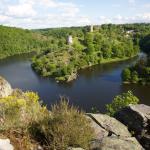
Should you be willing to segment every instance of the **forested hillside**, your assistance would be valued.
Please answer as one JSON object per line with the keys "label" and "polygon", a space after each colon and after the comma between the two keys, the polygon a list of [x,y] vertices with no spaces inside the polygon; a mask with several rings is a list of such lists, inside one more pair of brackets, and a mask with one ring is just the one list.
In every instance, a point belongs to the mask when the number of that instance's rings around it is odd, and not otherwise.
{"label": "forested hillside", "polygon": [[49,43],[47,38],[37,33],[34,33],[28,30],[21,29],[12,27],[0,26],[0,58],[4,58],[8,56],[10,56],[16,54],[27,53],[35,50],[36,51],[40,49],[45,49],[49,47],[48,44]]}
{"label": "forested hillside", "polygon": [[[150,45],[150,24],[130,24],[120,25],[106,24],[108,25],[94,26],[92,32],[90,26],[81,27],[59,28],[44,29],[34,30],[26,30],[18,28],[10,27],[0,26],[0,58],[4,58],[11,55],[31,52],[36,50],[37,54],[33,59],[32,66],[37,72],[43,76],[47,76],[52,77],[59,81],[69,81],[75,79],[77,76],[77,71],[82,68],[83,68],[97,64],[127,59],[137,55],[139,53],[140,49],[148,53]],[[72,43],[68,43],[68,38],[70,35],[72,38]]]}
{"label": "forested hillside", "polygon": [[[134,56],[138,54],[140,50],[140,43],[142,38],[143,40],[145,36],[149,34],[150,24],[133,24],[119,25],[107,24],[109,25],[94,26],[94,31],[90,32],[90,26],[83,27],[61,28],[52,29],[36,30],[35,32],[39,33],[50,38],[51,40],[51,47],[46,51],[39,54],[33,59],[33,63],[32,65],[35,70],[43,76],[49,76],[53,77],[57,80],[62,81],[69,81],[75,78],[79,69],[83,68],[97,64],[114,61],[123,60]],[[67,38],[70,34],[73,38],[73,44],[69,45],[67,42]]]}

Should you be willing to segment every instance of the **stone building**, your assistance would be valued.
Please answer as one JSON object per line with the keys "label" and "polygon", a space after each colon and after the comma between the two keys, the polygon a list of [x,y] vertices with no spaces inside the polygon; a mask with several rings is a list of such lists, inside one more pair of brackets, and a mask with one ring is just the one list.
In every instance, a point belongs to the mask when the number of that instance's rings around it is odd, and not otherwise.
{"label": "stone building", "polygon": [[90,32],[93,32],[94,30],[94,26],[92,24],[90,27]]}
{"label": "stone building", "polygon": [[69,45],[72,45],[73,43],[73,38],[70,34],[68,37],[68,41],[67,41]]}

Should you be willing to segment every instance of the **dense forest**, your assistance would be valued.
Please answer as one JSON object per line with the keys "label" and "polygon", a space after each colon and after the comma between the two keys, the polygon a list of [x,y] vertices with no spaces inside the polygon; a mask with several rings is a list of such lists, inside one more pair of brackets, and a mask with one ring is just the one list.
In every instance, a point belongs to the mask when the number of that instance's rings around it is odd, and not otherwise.
{"label": "dense forest", "polygon": [[50,45],[47,44],[49,43],[47,37],[45,37],[37,33],[33,33],[32,31],[28,30],[26,30],[18,28],[2,26],[0,26],[0,59],[3,58],[13,55],[17,54],[26,53],[34,51],[37,51],[43,49],[47,49]]}
{"label": "dense forest", "polygon": [[[123,60],[135,56],[139,53],[140,47],[145,39],[145,37],[149,34],[150,24],[132,24],[120,25],[106,24],[108,25],[95,26],[91,32],[90,26],[82,27],[62,28],[38,30],[33,31],[39,33],[45,36],[51,38],[51,47],[47,50],[38,54],[33,60],[33,64],[32,65],[35,70],[43,76],[49,76],[54,78],[59,81],[69,81],[75,79],[77,76],[77,71],[82,68],[83,68],[97,64],[108,62]],[[67,39],[70,34],[73,39],[73,43],[68,45]]]}
{"label": "dense forest", "polygon": [[[36,50],[36,55],[32,61],[32,66],[40,75],[48,77],[54,77],[58,81],[71,81],[77,77],[77,70],[94,65],[102,63],[124,60],[135,56],[139,53],[140,49],[148,53],[150,45],[150,24],[129,24],[119,25],[107,24],[99,26],[95,25],[92,29],[90,26],[81,27],[59,28],[42,29],[34,30],[26,30],[18,28],[10,27],[0,26],[0,58],[4,58],[12,55],[31,52]],[[69,44],[69,36],[72,42]]]}
{"label": "dense forest", "polygon": [[139,44],[140,46],[141,51],[142,51],[147,55],[142,57],[138,60],[138,62],[137,63],[130,67],[125,68],[122,72],[122,81],[125,83],[139,83],[145,85],[149,85],[150,83],[150,29],[148,25],[147,25],[144,30],[143,26],[140,26],[138,27],[139,31],[142,31],[140,35],[138,35],[138,36],[140,40]]}

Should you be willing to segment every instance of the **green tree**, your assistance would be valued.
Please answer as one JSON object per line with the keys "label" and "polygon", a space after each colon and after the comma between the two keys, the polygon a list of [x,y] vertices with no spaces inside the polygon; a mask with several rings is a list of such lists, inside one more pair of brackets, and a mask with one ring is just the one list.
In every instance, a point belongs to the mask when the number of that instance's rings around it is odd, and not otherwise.
{"label": "green tree", "polygon": [[87,33],[85,36],[85,44],[87,48],[87,52],[90,54],[94,52],[95,51],[93,41],[94,36],[93,38],[93,33]]}
{"label": "green tree", "polygon": [[119,95],[115,97],[111,104],[107,104],[106,106],[107,112],[108,115],[113,116],[114,116],[115,113],[125,107],[131,104],[135,105],[136,104],[140,101],[139,100],[136,96],[135,97],[131,91],[126,92],[128,93],[124,93],[121,95]]}
{"label": "green tree", "polygon": [[131,74],[131,79],[133,83],[137,83],[139,80],[137,71],[133,71]]}
{"label": "green tree", "polygon": [[122,79],[125,83],[127,81],[128,83],[131,79],[131,73],[130,69],[126,68],[122,71],[122,76],[121,74],[122,77]]}

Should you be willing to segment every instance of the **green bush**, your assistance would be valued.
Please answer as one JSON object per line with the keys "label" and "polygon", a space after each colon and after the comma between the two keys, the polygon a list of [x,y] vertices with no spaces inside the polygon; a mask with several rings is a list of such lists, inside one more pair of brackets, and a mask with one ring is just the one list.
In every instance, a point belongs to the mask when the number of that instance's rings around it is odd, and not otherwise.
{"label": "green bush", "polygon": [[89,145],[89,142],[92,140],[94,131],[93,130],[90,126],[89,120],[87,120],[83,112],[80,111],[76,108],[72,106],[69,106],[68,100],[67,102],[64,97],[63,97],[59,103],[52,106],[51,109],[51,115],[49,119],[50,120],[44,120],[40,123],[33,126],[34,134],[36,130],[37,132],[37,134],[35,134],[39,139],[39,135],[41,135],[41,139],[45,142],[46,140],[45,145],[47,145],[48,149],[57,150],[66,150],[66,148],[70,146],[75,147],[81,147],[87,149],[88,149]]}
{"label": "green bush", "polygon": [[39,102],[39,98],[37,94],[32,92],[26,92],[24,93],[20,91],[15,91],[12,95],[4,98],[0,98],[0,131],[4,131],[13,129],[14,127],[15,129],[22,128],[28,128],[28,126],[31,122],[36,121],[36,122],[42,119],[44,118],[42,117],[48,114],[48,112],[45,106],[42,107]]}
{"label": "green bush", "polygon": [[136,104],[140,101],[139,100],[136,96],[135,97],[131,91],[126,92],[128,93],[124,93],[121,95],[116,96],[111,104],[107,104],[106,106],[107,112],[108,115],[113,116],[114,116],[115,113],[125,107],[131,104]]}

